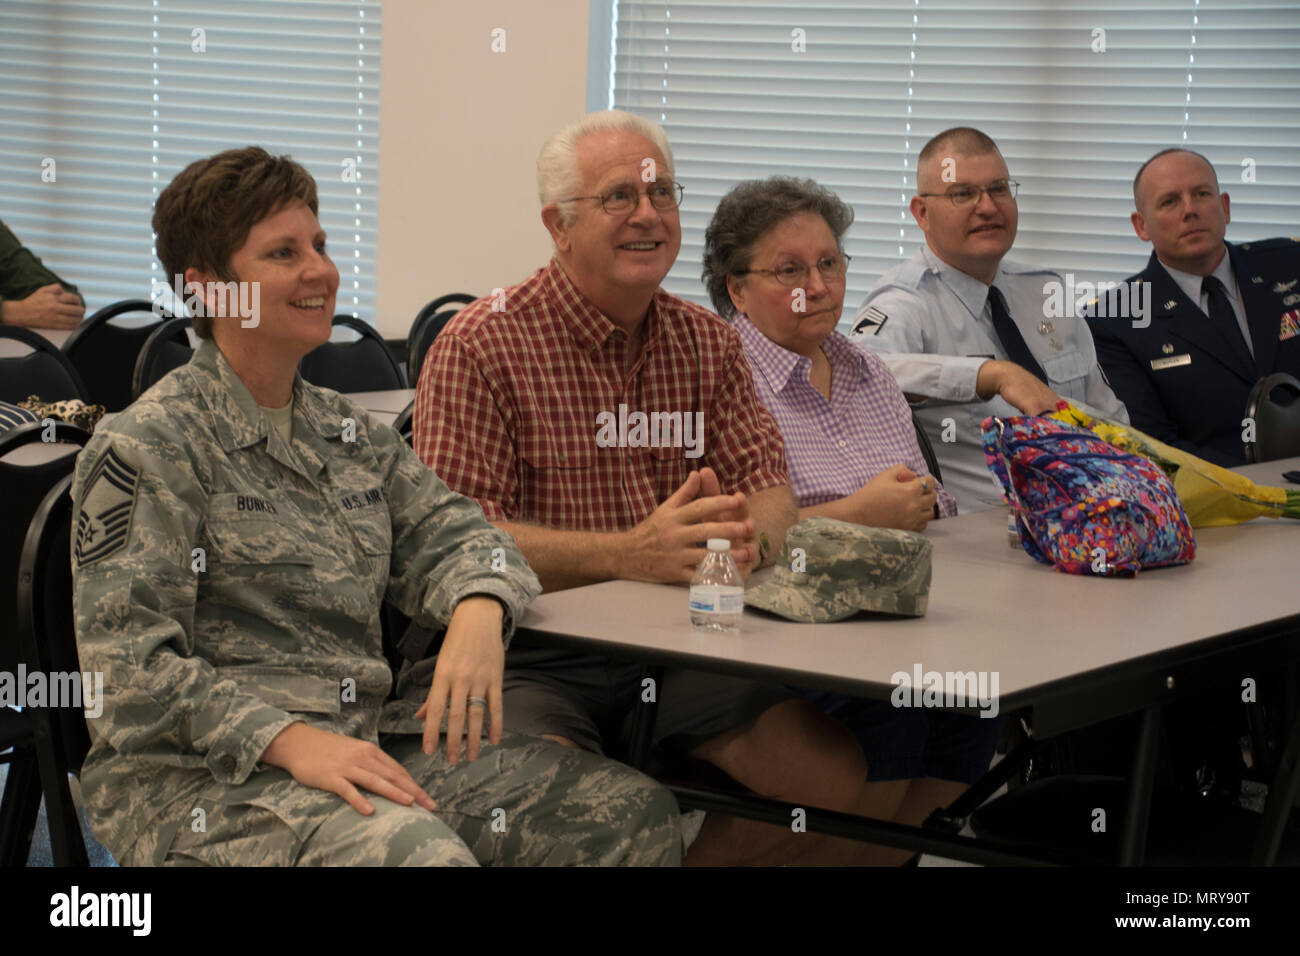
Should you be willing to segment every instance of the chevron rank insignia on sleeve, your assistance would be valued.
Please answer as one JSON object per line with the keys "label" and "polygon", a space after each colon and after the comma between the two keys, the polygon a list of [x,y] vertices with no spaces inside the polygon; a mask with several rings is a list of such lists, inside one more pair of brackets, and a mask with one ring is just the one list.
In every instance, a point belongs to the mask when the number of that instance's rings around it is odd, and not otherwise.
{"label": "chevron rank insignia on sleeve", "polygon": [[103,454],[87,479],[81,508],[77,515],[76,540],[74,551],[76,566],[80,568],[115,553],[124,545],[128,537],[135,502],[139,471],[120,459],[111,447]]}
{"label": "chevron rank insignia on sleeve", "polygon": [[878,334],[887,321],[888,316],[875,307],[868,307],[862,314],[862,316],[853,327],[850,334],[865,333]]}

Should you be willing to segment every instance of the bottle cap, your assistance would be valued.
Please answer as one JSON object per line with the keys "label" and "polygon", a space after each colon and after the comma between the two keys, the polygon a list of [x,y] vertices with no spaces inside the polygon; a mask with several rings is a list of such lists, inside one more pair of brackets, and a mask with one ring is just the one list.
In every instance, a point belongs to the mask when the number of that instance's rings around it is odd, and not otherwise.
{"label": "bottle cap", "polygon": [[707,542],[707,547],[710,552],[727,552],[731,549],[730,540],[721,538],[710,538]]}

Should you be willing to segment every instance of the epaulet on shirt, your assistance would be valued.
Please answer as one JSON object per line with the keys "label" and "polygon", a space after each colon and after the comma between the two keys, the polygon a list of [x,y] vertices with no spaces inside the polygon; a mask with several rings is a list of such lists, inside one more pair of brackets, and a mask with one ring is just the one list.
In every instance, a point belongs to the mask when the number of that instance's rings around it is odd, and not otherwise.
{"label": "epaulet on shirt", "polygon": [[1000,264],[1000,271],[1013,275],[1030,275],[1034,274],[1057,275],[1057,270],[1049,267],[1025,264],[1004,258]]}
{"label": "epaulet on shirt", "polygon": [[923,278],[930,271],[927,263],[922,258],[914,257],[907,260],[898,267],[896,273],[886,281],[879,283],[874,291],[892,287],[899,287],[918,291]]}
{"label": "epaulet on shirt", "polygon": [[1241,251],[1248,253],[1255,253],[1284,248],[1300,246],[1300,237],[1278,237],[1239,244]]}

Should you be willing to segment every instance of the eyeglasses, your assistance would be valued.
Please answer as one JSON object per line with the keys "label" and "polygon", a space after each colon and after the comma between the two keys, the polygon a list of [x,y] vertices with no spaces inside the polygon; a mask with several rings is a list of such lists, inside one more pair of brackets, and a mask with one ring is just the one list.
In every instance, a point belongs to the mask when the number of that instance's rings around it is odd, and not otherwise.
{"label": "eyeglasses", "polygon": [[625,184],[614,187],[602,195],[572,197],[558,202],[568,202],[591,199],[599,200],[605,212],[609,214],[624,214],[632,211],[639,205],[640,197],[643,193],[649,197],[652,207],[663,212],[680,206],[683,198],[684,188],[680,183],[664,180],[652,184],[644,191],[638,190],[631,184]]}
{"label": "eyeglasses", "polygon": [[[736,270],[732,274],[740,276],[752,273],[770,274],[780,283],[788,287],[803,286],[810,274],[810,267],[803,264],[785,263],[770,269],[754,269]],[[820,258],[816,264],[819,272],[824,280],[841,279],[846,275],[851,256],[842,254]]]}
{"label": "eyeglasses", "polygon": [[977,187],[969,185],[956,185],[942,193],[917,193],[923,197],[946,197],[956,206],[964,206],[978,201],[982,194],[986,192],[995,203],[1007,202],[1017,196],[1019,183],[1011,180],[998,180],[985,187]]}

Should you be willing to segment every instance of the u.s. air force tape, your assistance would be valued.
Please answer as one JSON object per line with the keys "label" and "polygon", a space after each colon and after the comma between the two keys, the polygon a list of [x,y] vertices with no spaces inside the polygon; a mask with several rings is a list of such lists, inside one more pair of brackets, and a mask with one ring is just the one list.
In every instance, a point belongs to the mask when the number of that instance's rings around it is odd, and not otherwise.
{"label": "u.s. air force tape", "polygon": [[120,459],[110,447],[97,462],[86,482],[81,508],[77,517],[76,540],[74,556],[78,568],[111,555],[124,545],[128,537],[135,500],[139,474],[138,470]]}
{"label": "u.s. air force tape", "polygon": [[873,334],[878,334],[887,321],[888,316],[875,307],[868,307],[857,322],[852,328],[850,334],[866,333]]}

